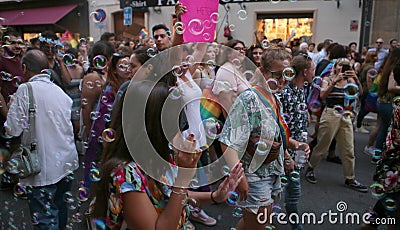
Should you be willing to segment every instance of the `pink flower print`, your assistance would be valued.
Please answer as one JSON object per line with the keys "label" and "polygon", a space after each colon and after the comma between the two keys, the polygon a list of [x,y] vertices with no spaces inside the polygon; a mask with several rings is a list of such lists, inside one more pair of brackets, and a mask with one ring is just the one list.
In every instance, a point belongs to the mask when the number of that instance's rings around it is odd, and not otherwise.
{"label": "pink flower print", "polygon": [[390,189],[391,188],[392,188],[398,184],[396,183],[400,183],[400,177],[398,177],[398,171],[392,172],[394,171],[389,171],[386,173],[385,186],[385,187]]}

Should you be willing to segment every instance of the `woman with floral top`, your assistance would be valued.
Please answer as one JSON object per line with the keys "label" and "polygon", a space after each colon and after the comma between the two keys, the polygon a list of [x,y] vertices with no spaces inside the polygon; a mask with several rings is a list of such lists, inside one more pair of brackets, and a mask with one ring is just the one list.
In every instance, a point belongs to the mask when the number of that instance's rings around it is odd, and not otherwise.
{"label": "woman with floral top", "polygon": [[[232,106],[221,134],[220,141],[228,147],[224,154],[228,165],[233,165],[240,158],[245,171],[245,176],[239,184],[237,189],[240,199],[239,206],[243,207],[243,217],[237,225],[237,229],[265,229],[266,225],[270,227],[269,218],[275,198],[281,191],[281,180],[280,176],[284,174],[284,170],[293,171],[294,163],[289,154],[285,152],[286,148],[301,149],[309,154],[309,146],[305,143],[298,142],[289,138],[290,134],[288,128],[281,115],[281,104],[271,90],[280,93],[288,82],[284,77],[283,70],[290,65],[291,55],[286,51],[280,48],[269,48],[263,56],[260,68],[251,80],[253,87],[241,93]],[[260,223],[256,218],[261,214],[268,213],[265,217],[266,223]]]}
{"label": "woman with floral top", "polygon": [[[122,113],[125,95],[120,100],[112,117],[111,127],[115,132],[115,140],[106,145],[103,152],[101,168],[103,175],[102,180],[96,184],[95,194],[96,198],[93,213],[93,224],[105,224],[107,229],[181,229],[185,226],[188,215],[188,196],[196,199],[201,205],[222,202],[228,198],[229,192],[234,190],[243,176],[243,170],[240,163],[233,167],[229,175],[214,192],[192,192],[180,187],[187,184],[194,173],[189,175],[181,172],[182,168],[195,169],[201,153],[193,154],[196,144],[195,135],[189,135],[183,142],[181,138],[173,138],[172,146],[182,146],[179,150],[174,147],[172,151],[162,128],[161,119],[162,108],[169,94],[168,87],[165,83],[159,82],[153,88],[154,82],[140,81],[131,84],[128,90],[129,98],[141,99],[147,96],[147,92],[151,92],[146,103],[145,120],[145,130],[142,130],[143,124],[139,124],[137,117],[132,117],[130,127],[137,131],[133,140],[125,140],[122,125]],[[143,167],[134,161],[128,149],[126,141],[130,142],[138,148],[143,148],[142,142],[146,137],[150,139],[152,146],[163,159],[172,164],[176,174],[175,181],[168,174],[158,181],[144,172]],[[176,117],[168,116],[171,122],[177,119],[178,113]],[[134,116],[141,116],[142,111],[136,111]],[[181,186],[174,186],[177,182]],[[126,104],[132,105],[132,101]]]}

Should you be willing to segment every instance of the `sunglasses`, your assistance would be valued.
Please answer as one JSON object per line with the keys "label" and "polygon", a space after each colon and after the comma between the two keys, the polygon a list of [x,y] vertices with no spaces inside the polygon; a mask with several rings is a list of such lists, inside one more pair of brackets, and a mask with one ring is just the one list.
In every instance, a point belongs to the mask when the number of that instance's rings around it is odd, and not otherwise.
{"label": "sunglasses", "polygon": [[273,76],[275,76],[274,75],[278,77],[276,78],[274,77],[276,80],[280,80],[283,76],[283,71],[273,71],[267,68],[264,69],[268,70],[272,75]]}
{"label": "sunglasses", "polygon": [[376,44],[383,44],[383,42],[376,41]]}
{"label": "sunglasses", "polygon": [[253,55],[262,55],[262,52],[252,52]]}

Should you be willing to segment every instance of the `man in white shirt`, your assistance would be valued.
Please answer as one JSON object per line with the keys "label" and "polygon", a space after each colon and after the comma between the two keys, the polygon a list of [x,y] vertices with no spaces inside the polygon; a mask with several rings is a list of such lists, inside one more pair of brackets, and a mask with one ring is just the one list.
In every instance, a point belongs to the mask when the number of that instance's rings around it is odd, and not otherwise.
{"label": "man in white shirt", "polygon": [[382,38],[378,38],[376,42],[376,47],[374,48],[369,49],[368,52],[376,52],[377,54],[378,60],[375,62],[374,67],[377,71],[380,68],[386,56],[388,55],[389,51],[383,48],[383,45],[384,41]]}
{"label": "man in white shirt", "polygon": [[313,57],[313,61],[315,65],[316,66],[317,66],[319,62],[327,56],[327,51],[326,51],[329,46],[333,41],[330,39],[325,39],[324,42],[324,46],[319,53],[315,54]]}
{"label": "man in white shirt", "polygon": [[[67,222],[67,204],[64,200],[64,194],[70,190],[72,181],[66,178],[72,172],[77,169],[79,165],[77,152],[74,143],[73,129],[70,117],[71,111],[72,101],[68,95],[64,93],[62,89],[50,81],[50,76],[46,74],[41,74],[42,69],[48,69],[49,65],[45,54],[38,50],[30,50],[22,57],[22,67],[24,75],[32,87],[34,105],[35,107],[35,123],[34,138],[37,144],[37,149],[41,166],[41,172],[37,175],[19,180],[23,185],[32,187],[32,194],[29,200],[29,206],[32,217],[36,219],[34,229],[64,229]],[[28,88],[26,84],[21,84],[14,95],[14,99],[11,103],[5,124],[8,135],[17,136],[28,131],[26,122],[20,122],[29,117],[28,109],[29,103]],[[23,145],[32,142],[28,140]]]}

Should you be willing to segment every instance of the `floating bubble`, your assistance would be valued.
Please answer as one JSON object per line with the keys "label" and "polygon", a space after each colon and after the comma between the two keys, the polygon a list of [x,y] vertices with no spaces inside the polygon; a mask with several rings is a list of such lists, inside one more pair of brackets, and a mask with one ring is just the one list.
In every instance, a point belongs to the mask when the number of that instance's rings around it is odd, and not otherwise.
{"label": "floating bubble", "polygon": [[271,78],[266,81],[267,85],[268,89],[267,87],[268,91],[270,91],[272,93],[276,93],[278,90],[279,84],[278,86],[278,81],[276,79],[272,78]]}
{"label": "floating bubble", "polygon": [[293,170],[290,174],[290,180],[294,181],[295,182],[299,181],[300,179],[300,174],[299,172],[294,170],[294,172]]}
{"label": "floating bubble", "polygon": [[182,66],[176,65],[172,67],[172,73],[175,77],[179,77],[182,76],[183,72],[182,68],[180,67]]}
{"label": "floating bubble", "polygon": [[248,12],[246,10],[242,9],[237,12],[237,15],[240,21],[241,19],[242,21],[247,19],[248,15]]}
{"label": "floating bubble", "polygon": [[224,176],[228,176],[230,172],[230,170],[229,166],[225,165],[222,167],[222,173]]}
{"label": "floating bubble", "polygon": [[397,210],[397,202],[393,199],[389,197],[387,197],[383,202],[384,208],[389,211],[392,212]]}
{"label": "floating bubble", "polygon": [[308,107],[306,103],[300,103],[299,105],[298,103],[297,109],[299,112],[299,113],[303,114],[307,113],[307,111]]}
{"label": "floating bubble", "polygon": [[78,194],[77,199],[82,202],[87,201],[89,196],[89,192],[87,188],[83,187],[80,187],[78,190]]}
{"label": "floating bubble", "polygon": [[104,95],[101,97],[101,102],[105,104],[108,102],[108,97]]}
{"label": "floating bubble", "polygon": [[66,204],[71,203],[75,202],[74,201],[72,193],[69,191],[64,193],[64,197],[62,198],[64,198],[64,202],[68,203]]}
{"label": "floating bubble", "polygon": [[202,123],[205,131],[206,137],[212,140],[218,139],[220,135],[222,130],[223,125],[222,122],[215,118],[210,118],[203,120]]}
{"label": "floating bubble", "polygon": [[340,105],[336,105],[332,108],[335,110],[339,113],[342,114],[344,110],[344,108]]}
{"label": "floating bubble", "polygon": [[236,218],[240,218],[243,217],[243,211],[241,207],[235,207],[232,213],[232,216]]}
{"label": "floating bubble", "polygon": [[184,25],[182,22],[177,22],[174,24],[175,32],[180,35],[184,33],[185,30]]}
{"label": "floating bubble", "polygon": [[95,227],[96,230],[106,230],[106,225],[104,220],[99,218],[95,218],[97,219],[93,219],[92,222]]}
{"label": "floating bubble", "polygon": [[283,207],[278,206],[280,205],[276,205],[272,207],[272,213],[276,216],[280,215],[279,214],[284,212],[282,208]]}
{"label": "floating bubble", "polygon": [[87,99],[86,98],[82,98],[81,101],[82,106],[83,105],[87,105],[88,103]]}
{"label": "floating bubble", "polygon": [[382,184],[378,183],[373,183],[370,187],[372,196],[377,199],[379,199],[383,198],[386,194],[385,195],[385,190]]}
{"label": "floating bubble", "polygon": [[185,200],[185,205],[186,205],[190,212],[195,212],[193,211],[199,210],[200,206],[199,202],[196,199],[189,197]]}
{"label": "floating bubble", "polygon": [[10,159],[7,163],[6,167],[6,171],[11,174],[19,174],[20,172],[20,170],[18,169],[20,161],[17,159],[15,158]]}
{"label": "floating bubble", "polygon": [[92,111],[90,114],[91,121],[92,119],[93,121],[98,119],[100,117],[100,113],[96,111]]}
{"label": "floating bubble", "polygon": [[228,26],[230,31],[235,31],[236,30],[236,26],[233,24],[231,24]]}
{"label": "floating bubble", "polygon": [[376,160],[380,160],[382,157],[382,150],[378,149],[375,149],[373,158]]}
{"label": "floating bubble", "polygon": [[227,202],[228,205],[232,206],[236,206],[239,198],[239,196],[235,191],[231,191],[227,194],[229,195],[226,202]]}
{"label": "floating bubble", "polygon": [[87,88],[92,89],[94,88],[94,85],[92,81],[87,81],[86,84]]}
{"label": "floating bubble", "polygon": [[195,189],[199,187],[199,183],[198,179],[194,178],[190,180],[189,185],[190,188],[194,188]]}
{"label": "floating bubble", "polygon": [[359,88],[357,84],[353,83],[347,83],[344,87],[344,94],[347,99],[356,99],[358,95]]}
{"label": "floating bubble", "polygon": [[104,121],[108,122],[107,123],[111,122],[111,114],[107,113],[108,114],[104,114],[104,115],[103,118],[104,116]]}
{"label": "floating bubble", "polygon": [[109,128],[105,129],[102,133],[102,137],[104,141],[109,142],[109,143],[114,141],[115,139],[115,130],[111,128]]}
{"label": "floating bubble", "polygon": [[259,141],[254,144],[255,153],[259,155],[260,156],[264,156],[268,154],[270,149],[270,146],[264,141]]}
{"label": "floating bubble", "polygon": [[74,173],[73,172],[69,173],[66,177],[66,181],[69,181],[67,182],[72,181],[76,178],[74,178]]}
{"label": "floating bubble", "polygon": [[282,175],[280,178],[282,186],[286,186],[288,183],[288,178],[286,176]]}
{"label": "floating bubble", "polygon": [[204,26],[202,21],[200,19],[196,18],[191,20],[190,20],[188,24],[188,29],[190,33],[194,35],[198,35],[202,34],[204,30]]}
{"label": "floating bubble", "polygon": [[322,104],[317,100],[313,100],[315,101],[310,102],[310,108],[309,106],[310,111],[315,112],[313,113],[319,112],[322,108]]}
{"label": "floating bubble", "polygon": [[127,72],[129,67],[129,65],[125,63],[120,63],[118,66],[119,71],[123,72]]}
{"label": "floating bubble", "polygon": [[265,49],[269,48],[269,41],[267,39],[263,39],[261,42],[261,45],[263,49]]}
{"label": "floating bubble", "polygon": [[53,74],[51,70],[49,69],[43,69],[41,72],[42,74],[46,74],[50,76],[51,78],[53,75]]}
{"label": "floating bubble", "polygon": [[251,78],[252,79],[254,75],[254,72],[250,70],[247,70],[243,72],[243,75],[249,82]]}
{"label": "floating bubble", "polygon": [[377,77],[378,73],[378,71],[374,68],[372,68],[368,70],[367,75],[369,77],[373,79]]}
{"label": "floating bubble", "polygon": [[72,215],[72,222],[77,223],[81,223],[82,221],[82,217],[80,213],[79,212],[77,213]]}
{"label": "floating bubble", "polygon": [[342,112],[342,116],[345,117],[350,117],[351,119],[355,118],[355,114],[351,111],[349,110],[345,110]]}
{"label": "floating bubble", "polygon": [[40,214],[37,212],[33,213],[32,216],[31,221],[32,225],[38,225],[39,223],[39,218]]}
{"label": "floating bubble", "polygon": [[93,58],[93,66],[98,69],[103,69],[107,67],[107,58],[105,56],[101,55],[98,55]]}
{"label": "floating bubble", "polygon": [[64,54],[63,57],[63,62],[64,62],[66,66],[70,67],[76,64],[76,60],[74,56],[72,54],[66,53],[68,54]]}
{"label": "floating bubble", "polygon": [[284,113],[283,116],[284,119],[287,125],[288,124],[292,121],[292,116],[290,114]]}
{"label": "floating bubble", "polygon": [[213,40],[212,39],[211,34],[209,33],[203,33],[203,36],[204,40],[209,41]]}
{"label": "floating bubble", "polygon": [[92,182],[97,182],[101,180],[101,173],[99,169],[97,168],[92,168],[91,170],[90,168],[89,177]]}
{"label": "floating bubble", "polygon": [[235,58],[231,61],[232,63],[236,68],[240,68],[241,66],[241,60],[239,58]]}
{"label": "floating bubble", "polygon": [[148,48],[147,51],[147,55],[151,58],[156,56],[157,55],[157,51],[153,48]]}
{"label": "floating bubble", "polygon": [[290,61],[288,60],[283,60],[282,63],[284,67],[289,67],[290,65]]}
{"label": "floating bubble", "polygon": [[12,79],[12,74],[8,73],[5,71],[1,71],[0,74],[1,80],[7,81],[11,81],[9,80]]}
{"label": "floating bubble", "polygon": [[19,85],[23,83],[23,78],[19,76],[14,76],[12,79],[12,85],[17,88],[19,87]]}
{"label": "floating bubble", "polygon": [[182,94],[182,92],[180,88],[175,86],[173,88],[172,86],[169,90],[169,97],[173,100],[177,100],[181,98]]}
{"label": "floating bubble", "polygon": [[216,65],[216,64],[215,60],[211,60],[211,59],[207,61],[206,62],[207,68],[209,68],[213,70],[215,69]]}
{"label": "floating bubble", "polygon": [[103,85],[101,80],[96,80],[95,83],[96,87],[101,88],[102,88]]}
{"label": "floating bubble", "polygon": [[295,75],[296,74],[294,69],[291,67],[286,67],[282,72],[282,74],[285,79],[285,80],[290,81],[292,81],[294,79]]}
{"label": "floating bubble", "polygon": [[392,104],[393,108],[395,109],[399,109],[400,107],[400,96],[396,96],[398,97],[394,97],[392,101],[393,101]]}
{"label": "floating bubble", "polygon": [[213,12],[210,16],[210,18],[211,22],[215,23],[219,23],[220,17],[220,16],[218,12]]}

